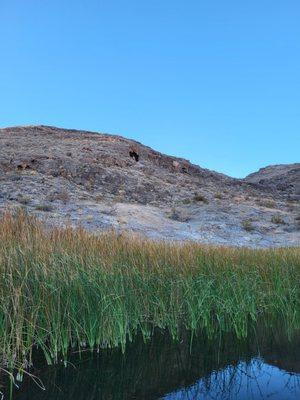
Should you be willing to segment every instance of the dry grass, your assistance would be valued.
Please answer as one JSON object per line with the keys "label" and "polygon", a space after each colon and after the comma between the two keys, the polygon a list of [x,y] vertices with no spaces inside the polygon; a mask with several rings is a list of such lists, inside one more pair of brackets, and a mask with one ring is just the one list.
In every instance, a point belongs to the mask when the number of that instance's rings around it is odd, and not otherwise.
{"label": "dry grass", "polygon": [[276,208],[276,202],[272,199],[257,199],[258,200],[256,202],[259,206],[273,209]]}
{"label": "dry grass", "polygon": [[39,345],[48,363],[57,362],[59,356],[66,359],[70,348],[80,349],[85,342],[91,349],[101,347],[104,343],[110,346],[124,345],[139,331],[148,339],[156,326],[168,330],[175,339],[183,327],[196,332],[202,328],[210,335],[220,331],[233,331],[239,336],[247,336],[249,322],[255,322],[261,315],[280,320],[287,330],[299,326],[300,249],[257,250],[204,246],[193,243],[175,244],[145,240],[128,235],[110,232],[99,235],[92,235],[81,229],[59,229],[47,230],[34,218],[21,211],[14,216],[7,213],[0,218],[0,366],[11,369],[17,366],[22,371],[30,364],[32,348]]}

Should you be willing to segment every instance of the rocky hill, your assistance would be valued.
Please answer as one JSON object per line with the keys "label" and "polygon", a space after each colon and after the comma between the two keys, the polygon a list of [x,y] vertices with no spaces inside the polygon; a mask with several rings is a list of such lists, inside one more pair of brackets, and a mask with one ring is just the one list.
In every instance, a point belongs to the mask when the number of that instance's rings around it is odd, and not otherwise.
{"label": "rocky hill", "polygon": [[293,163],[295,164],[281,165],[275,165],[269,166],[262,168],[258,171],[248,175],[245,179],[246,182],[255,183],[271,189],[276,189],[284,193],[288,193],[296,198],[299,194],[300,197],[300,163]]}
{"label": "rocky hill", "polygon": [[296,245],[300,243],[298,219],[298,188],[300,164],[270,166],[250,175],[243,180],[231,178],[225,175],[199,167],[184,159],[164,155],[139,143],[119,136],[44,126],[24,126],[0,129],[0,210],[22,207],[44,219],[48,224],[81,225],[93,231],[111,228],[126,230],[156,238],[179,240],[191,239],[207,243],[253,246],[267,246]]}

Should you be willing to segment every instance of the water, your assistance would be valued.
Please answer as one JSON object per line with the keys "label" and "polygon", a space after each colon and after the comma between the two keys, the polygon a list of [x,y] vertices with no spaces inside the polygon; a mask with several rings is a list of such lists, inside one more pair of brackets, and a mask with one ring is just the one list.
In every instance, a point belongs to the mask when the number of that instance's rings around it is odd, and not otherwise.
{"label": "water", "polygon": [[290,341],[276,329],[272,333],[258,329],[244,341],[238,340],[231,334],[209,340],[202,335],[194,338],[192,346],[189,335],[185,332],[180,341],[175,342],[165,333],[157,332],[151,341],[144,343],[141,337],[129,344],[124,355],[120,349],[108,350],[101,350],[99,354],[92,354],[88,351],[83,352],[79,358],[76,354],[71,357],[68,366],[64,367],[63,363],[57,366],[36,368],[32,372],[40,378],[47,390],[43,390],[31,379],[26,378],[19,389],[14,389],[13,399],[24,400],[114,400],[137,399],[194,400],[198,399],[237,400],[267,399],[274,400],[300,400],[300,333],[296,334]]}

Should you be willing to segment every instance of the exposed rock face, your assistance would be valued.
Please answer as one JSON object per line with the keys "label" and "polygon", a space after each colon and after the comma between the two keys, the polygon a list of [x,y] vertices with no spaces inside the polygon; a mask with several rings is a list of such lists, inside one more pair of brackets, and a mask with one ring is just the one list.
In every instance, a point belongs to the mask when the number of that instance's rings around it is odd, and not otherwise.
{"label": "exposed rock face", "polygon": [[283,165],[274,165],[262,168],[258,171],[251,174],[246,177],[245,180],[247,182],[255,183],[262,186],[262,187],[276,189],[285,193],[288,193],[292,195],[300,195],[300,163],[293,163],[295,164]]}
{"label": "exposed rock face", "polygon": [[300,164],[272,166],[250,175],[244,180],[235,179],[194,165],[187,160],[165,155],[134,141],[119,136],[41,126],[0,128],[0,208],[22,206],[55,224],[80,224],[95,231],[111,227],[130,230],[153,237],[180,240],[191,239],[209,243],[255,246],[294,245],[299,243],[299,232],[297,222],[297,189]]}

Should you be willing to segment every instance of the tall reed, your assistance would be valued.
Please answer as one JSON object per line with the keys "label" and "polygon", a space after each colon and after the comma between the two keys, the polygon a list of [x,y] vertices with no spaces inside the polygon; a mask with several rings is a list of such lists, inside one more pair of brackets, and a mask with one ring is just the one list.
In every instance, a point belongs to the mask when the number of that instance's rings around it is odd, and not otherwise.
{"label": "tall reed", "polygon": [[176,244],[165,242],[155,242],[130,235],[111,232],[93,235],[81,229],[61,228],[46,229],[39,221],[23,212],[14,215],[7,213],[0,218],[0,365],[7,370],[17,367],[24,371],[31,363],[33,347],[40,347],[48,363],[56,363],[59,356],[67,360],[69,349],[123,346],[140,331],[146,340],[156,327],[169,330],[173,338],[178,338],[182,329],[188,329],[196,334],[201,329],[211,336],[218,331],[234,331],[238,337],[246,337],[251,323],[262,317],[271,322],[279,319],[287,331],[300,327],[300,295],[299,291],[300,273],[300,248],[287,248],[260,250],[206,246],[194,243]]}

